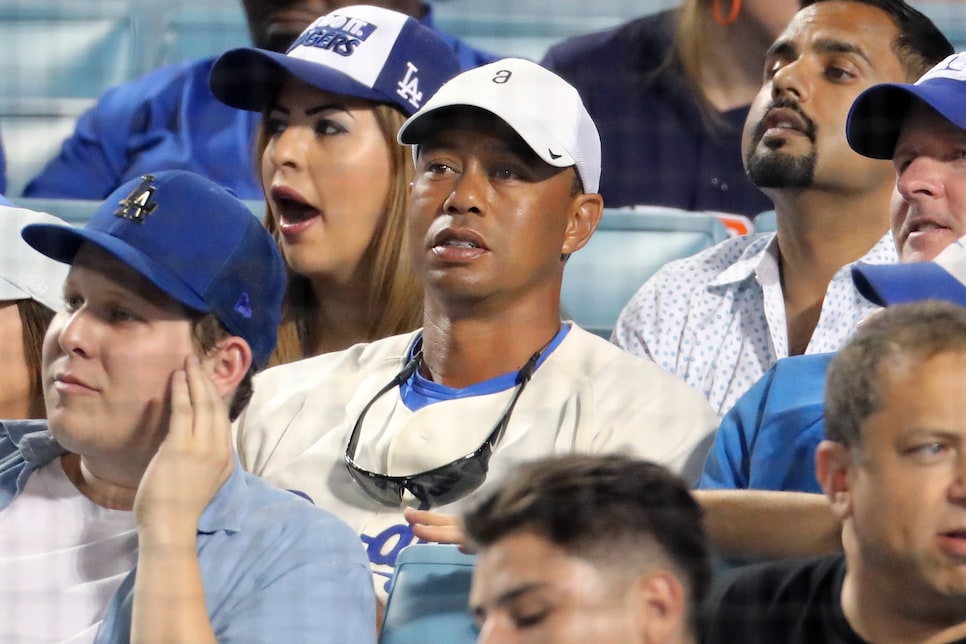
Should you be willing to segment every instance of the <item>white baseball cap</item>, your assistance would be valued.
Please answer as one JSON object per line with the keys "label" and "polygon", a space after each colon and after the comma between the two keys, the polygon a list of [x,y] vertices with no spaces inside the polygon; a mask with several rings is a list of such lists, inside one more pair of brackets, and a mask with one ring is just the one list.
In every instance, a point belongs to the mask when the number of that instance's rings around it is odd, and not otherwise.
{"label": "white baseball cap", "polygon": [[443,108],[460,106],[475,107],[488,111],[508,124],[543,161],[554,167],[575,167],[587,193],[598,192],[601,169],[601,145],[598,131],[575,88],[556,74],[531,61],[515,58],[506,58],[459,74],[444,84],[425,105],[404,123],[397,136],[400,143],[418,145],[433,129],[433,119],[428,117]]}
{"label": "white baseball cap", "polygon": [[63,295],[63,284],[70,267],[47,257],[28,245],[21,237],[21,229],[28,224],[44,224],[69,225],[64,221],[50,214],[14,207],[0,206],[0,238],[3,248],[0,258],[0,301],[10,301],[33,299],[54,311],[60,311]]}

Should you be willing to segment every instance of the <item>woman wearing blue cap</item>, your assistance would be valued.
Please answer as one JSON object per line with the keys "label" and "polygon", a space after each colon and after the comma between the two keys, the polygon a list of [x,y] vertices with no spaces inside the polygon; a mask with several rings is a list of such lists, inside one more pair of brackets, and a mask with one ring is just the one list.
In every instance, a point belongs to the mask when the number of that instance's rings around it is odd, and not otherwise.
{"label": "woman wearing blue cap", "polygon": [[407,15],[373,6],[358,5],[342,8],[318,19],[300,36],[285,55],[252,47],[228,51],[214,64],[210,81],[213,94],[227,105],[263,113],[255,150],[266,201],[265,223],[278,242],[290,270],[283,319],[273,363],[282,363],[412,329],[420,324],[422,292],[411,271],[405,251],[404,222],[413,167],[407,151],[395,142],[395,134],[406,117],[415,112],[446,80],[460,71],[457,57],[443,39]]}

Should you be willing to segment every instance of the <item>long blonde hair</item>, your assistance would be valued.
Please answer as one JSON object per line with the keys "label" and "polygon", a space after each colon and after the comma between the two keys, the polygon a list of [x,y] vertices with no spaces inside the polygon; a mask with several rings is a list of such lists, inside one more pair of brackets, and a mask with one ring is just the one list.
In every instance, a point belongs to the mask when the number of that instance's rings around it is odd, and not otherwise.
{"label": "long blonde hair", "polygon": [[[367,317],[369,324],[363,341],[369,341],[415,329],[422,322],[423,288],[412,271],[408,251],[406,217],[409,199],[408,186],[413,179],[414,169],[409,149],[396,143],[396,134],[406,117],[390,105],[374,104],[373,111],[390,152],[390,170],[392,178],[384,207],[384,213],[360,262],[361,266],[368,267]],[[319,303],[308,279],[289,270],[277,347],[269,362],[269,366],[287,363],[313,355],[319,340],[318,327]],[[258,167],[269,141],[269,135],[264,126],[266,121],[264,113],[258,132],[254,162]],[[266,198],[265,225],[281,248],[280,236]]]}
{"label": "long blonde hair", "polygon": [[42,346],[46,331],[56,313],[36,300],[31,299],[17,300],[18,311],[22,327],[23,347],[28,373],[31,373],[29,418],[46,418],[42,378]]}
{"label": "long blonde hair", "polygon": [[709,56],[708,48],[712,46],[711,35],[716,26],[711,18],[711,3],[704,0],[684,0],[679,8],[672,52],[665,64],[674,64],[675,57],[679,61],[697,102],[705,124],[713,131],[725,126],[724,118],[714,108],[704,95],[699,82],[701,75],[702,61]]}

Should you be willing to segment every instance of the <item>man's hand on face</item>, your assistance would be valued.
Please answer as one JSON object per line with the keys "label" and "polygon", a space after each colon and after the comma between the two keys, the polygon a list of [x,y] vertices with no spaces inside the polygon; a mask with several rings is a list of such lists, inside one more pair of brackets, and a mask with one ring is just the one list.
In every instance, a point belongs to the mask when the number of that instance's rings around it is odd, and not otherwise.
{"label": "man's hand on face", "polygon": [[230,424],[227,407],[210,378],[203,370],[197,356],[186,357],[184,369],[173,373],[171,379],[171,415],[169,431],[147,468],[138,488],[134,506],[140,539],[153,538],[165,543],[190,539],[193,545],[201,514],[232,472],[233,464]]}

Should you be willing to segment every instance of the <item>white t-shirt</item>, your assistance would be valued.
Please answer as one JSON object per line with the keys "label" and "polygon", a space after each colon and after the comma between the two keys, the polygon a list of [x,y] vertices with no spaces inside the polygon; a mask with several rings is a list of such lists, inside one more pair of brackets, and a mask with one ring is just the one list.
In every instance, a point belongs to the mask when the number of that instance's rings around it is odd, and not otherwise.
{"label": "white t-shirt", "polygon": [[[627,353],[574,325],[530,380],[515,406],[502,439],[494,449],[482,487],[456,502],[435,509],[452,514],[460,513],[521,462],[566,453],[621,453],[657,461],[692,481],[696,480],[718,421],[715,412],[697,391],[655,365]],[[269,369],[256,378],[253,400],[235,426],[238,453],[245,468],[279,487],[304,492],[319,506],[332,512],[355,528],[366,546],[379,590],[384,590],[400,549],[413,541],[412,532],[402,515],[402,507],[387,507],[369,499],[345,470],[344,455],[349,435],[364,406],[395,377],[405,363],[416,334],[405,334]],[[376,472],[399,475],[429,470],[475,451],[490,433],[513,395],[513,389],[434,403],[414,411],[405,406],[398,387],[378,398],[367,413],[356,456],[358,465]]]}
{"label": "white t-shirt", "polygon": [[92,642],[111,598],[125,577],[135,566],[137,555],[137,534],[133,512],[102,508],[80,493],[65,475],[60,459],[56,459],[30,475],[22,493],[0,513],[0,642]]}

